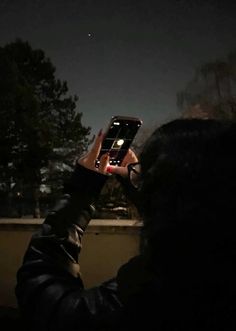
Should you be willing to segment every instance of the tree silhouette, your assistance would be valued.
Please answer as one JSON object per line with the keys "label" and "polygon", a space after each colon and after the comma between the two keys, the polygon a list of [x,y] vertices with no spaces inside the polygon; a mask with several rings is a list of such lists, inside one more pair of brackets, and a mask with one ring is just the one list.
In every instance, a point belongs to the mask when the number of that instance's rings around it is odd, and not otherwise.
{"label": "tree silhouette", "polygon": [[196,70],[195,75],[191,82],[188,83],[185,89],[177,94],[177,103],[179,107],[183,112],[185,117],[211,117],[221,119],[228,119],[235,120],[236,118],[236,53],[232,53],[224,60],[217,60],[213,62],[206,63]]}
{"label": "tree silhouette", "polygon": [[81,124],[82,113],[76,112],[77,96],[69,96],[67,82],[56,79],[55,74],[56,70],[49,58],[47,58],[42,50],[38,49],[34,50],[28,42],[18,40],[0,48],[0,151],[1,159],[0,163],[1,179],[10,192],[13,181],[21,187],[27,187],[34,199],[34,216],[39,218],[39,189],[43,179],[42,168],[51,164],[51,170],[53,162],[63,162],[71,166],[76,155],[79,156],[87,147],[90,142],[89,138],[90,128]]}

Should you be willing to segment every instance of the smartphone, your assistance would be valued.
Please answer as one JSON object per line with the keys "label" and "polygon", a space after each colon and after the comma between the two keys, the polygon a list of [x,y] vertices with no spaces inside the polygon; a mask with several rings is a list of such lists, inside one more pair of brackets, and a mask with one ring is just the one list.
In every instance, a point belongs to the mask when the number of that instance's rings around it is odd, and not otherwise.
{"label": "smartphone", "polygon": [[111,165],[120,165],[132,143],[138,131],[142,124],[142,120],[138,118],[133,117],[119,116],[113,116],[109,124],[108,128],[105,132],[103,141],[100,153],[96,163],[97,167],[99,164],[99,160],[102,155],[109,152],[110,162]]}

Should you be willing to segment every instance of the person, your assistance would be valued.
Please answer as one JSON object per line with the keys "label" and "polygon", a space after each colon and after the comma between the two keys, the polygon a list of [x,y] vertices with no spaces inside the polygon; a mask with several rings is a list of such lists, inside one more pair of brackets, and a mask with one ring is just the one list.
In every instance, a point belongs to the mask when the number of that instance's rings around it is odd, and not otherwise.
{"label": "person", "polygon": [[[65,186],[64,195],[57,205],[47,216],[39,232],[32,238],[17,276],[16,294],[25,327],[31,330],[131,330],[141,329],[166,330],[235,330],[236,324],[235,282],[236,240],[234,223],[235,219],[235,158],[236,132],[234,123],[195,119],[178,119],[161,126],[148,139],[138,160],[133,152],[129,150],[120,168],[109,166],[109,155],[103,155],[98,169],[94,165],[102,143],[102,134],[98,135],[91,151],[79,161],[70,180]],[[81,247],[81,239],[92,216],[95,202],[110,173],[116,175],[125,187],[130,198],[136,205],[143,220],[141,237],[140,253],[125,264],[120,267],[115,278],[89,289],[85,289],[80,275],[79,258]]]}

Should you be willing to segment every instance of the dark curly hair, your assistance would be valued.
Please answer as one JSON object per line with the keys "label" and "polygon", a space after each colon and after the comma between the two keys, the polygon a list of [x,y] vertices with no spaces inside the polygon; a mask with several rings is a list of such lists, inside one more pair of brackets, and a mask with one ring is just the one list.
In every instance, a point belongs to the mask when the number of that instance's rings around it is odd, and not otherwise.
{"label": "dark curly hair", "polygon": [[235,254],[235,248],[236,238],[234,232],[235,213],[236,207],[235,199],[236,185],[235,181],[236,163],[235,151],[236,141],[236,123],[222,122],[212,120],[190,119],[179,119],[162,126],[153,133],[146,143],[140,157],[142,173],[138,207],[144,222],[143,239],[153,259],[158,258],[158,264],[160,268],[160,260],[167,269],[171,262],[175,264],[192,260],[194,256],[198,259],[209,261],[209,253],[212,261],[212,251],[216,251],[220,247],[225,250],[230,244],[229,254]]}

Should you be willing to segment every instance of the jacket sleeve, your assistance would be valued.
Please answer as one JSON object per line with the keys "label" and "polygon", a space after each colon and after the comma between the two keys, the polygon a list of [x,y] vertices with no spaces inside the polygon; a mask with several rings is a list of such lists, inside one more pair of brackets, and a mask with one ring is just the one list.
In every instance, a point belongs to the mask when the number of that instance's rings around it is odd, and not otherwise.
{"label": "jacket sleeve", "polygon": [[81,247],[81,238],[92,216],[93,206],[106,180],[107,176],[86,169],[78,164],[69,182],[65,187],[65,193],[53,210],[48,215],[38,233],[33,236],[24,257],[22,265],[17,274],[17,283],[15,291],[21,313],[24,321],[31,330],[90,330],[98,327],[105,328],[114,320],[119,313],[121,306],[116,294],[117,285],[115,280],[111,280],[97,287],[85,290],[80,276],[79,265],[79,254]]}

